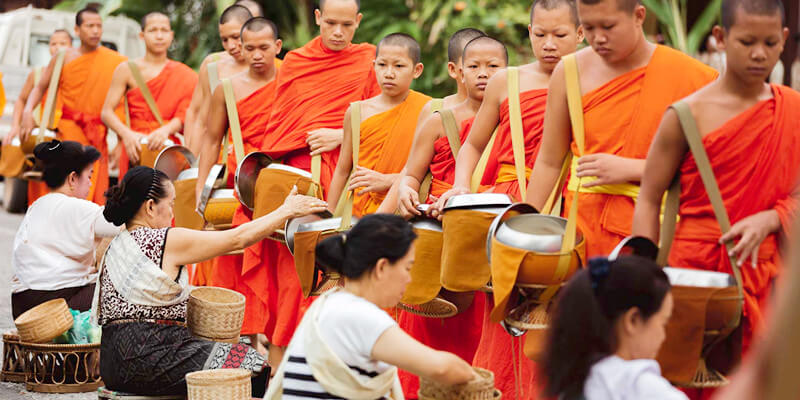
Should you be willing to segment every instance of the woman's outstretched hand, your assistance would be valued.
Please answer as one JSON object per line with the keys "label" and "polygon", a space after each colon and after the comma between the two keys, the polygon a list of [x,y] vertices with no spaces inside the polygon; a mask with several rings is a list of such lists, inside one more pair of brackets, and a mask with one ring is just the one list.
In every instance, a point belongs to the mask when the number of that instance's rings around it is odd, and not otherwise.
{"label": "woman's outstretched hand", "polygon": [[295,185],[281,207],[283,209],[288,213],[290,217],[294,218],[325,211],[327,208],[327,203],[324,201],[314,197],[296,194],[298,191]]}

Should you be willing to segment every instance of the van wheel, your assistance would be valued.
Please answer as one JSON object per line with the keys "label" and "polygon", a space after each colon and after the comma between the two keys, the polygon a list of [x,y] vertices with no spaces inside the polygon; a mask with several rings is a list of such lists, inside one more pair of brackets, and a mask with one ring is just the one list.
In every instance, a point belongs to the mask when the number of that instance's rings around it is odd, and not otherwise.
{"label": "van wheel", "polygon": [[10,213],[24,213],[27,206],[27,181],[19,178],[10,178],[6,177],[5,181],[3,197],[3,208]]}

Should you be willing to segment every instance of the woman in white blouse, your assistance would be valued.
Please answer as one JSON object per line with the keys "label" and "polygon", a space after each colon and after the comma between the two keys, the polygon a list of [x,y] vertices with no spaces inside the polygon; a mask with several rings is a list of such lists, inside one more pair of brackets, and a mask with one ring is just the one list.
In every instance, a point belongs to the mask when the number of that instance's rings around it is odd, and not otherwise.
{"label": "woman in white blouse", "polygon": [[446,384],[464,383],[474,378],[475,374],[469,364],[453,354],[432,349],[417,341],[404,332],[384,309],[396,305],[400,300],[410,279],[409,272],[414,260],[414,241],[416,237],[409,223],[399,216],[383,214],[373,214],[363,217],[348,233],[324,239],[316,248],[316,258],[319,263],[343,276],[345,283],[344,288],[328,292],[316,300],[305,314],[288,347],[283,360],[268,388],[266,399],[344,398],[399,399],[403,396],[397,376],[397,368]]}
{"label": "woman in white blouse", "polygon": [[44,166],[43,178],[51,192],[35,201],[28,210],[19,228],[13,244],[12,263],[14,274],[12,281],[12,313],[15,319],[25,311],[51,299],[64,298],[72,309],[83,311],[90,310],[96,278],[94,267],[96,246],[103,237],[114,237],[120,230],[103,217],[103,208],[85,199],[89,192],[95,162],[101,155],[94,147],[84,146],[77,142],[52,140],[35,146],[34,155]]}

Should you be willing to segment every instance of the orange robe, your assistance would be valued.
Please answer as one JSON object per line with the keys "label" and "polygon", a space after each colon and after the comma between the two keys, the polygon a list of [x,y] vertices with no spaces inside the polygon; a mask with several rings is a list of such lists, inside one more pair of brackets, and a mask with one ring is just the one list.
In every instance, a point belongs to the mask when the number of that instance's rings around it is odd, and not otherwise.
{"label": "orange robe", "polygon": [[[308,132],[321,128],[342,129],[345,113],[351,102],[370,98],[380,93],[373,69],[375,47],[370,44],[354,44],[337,53],[324,47],[318,36],[302,47],[287,53],[276,79],[275,99],[260,150],[274,158],[281,158],[285,164],[310,171],[310,155],[306,140]],[[284,244],[269,240],[263,241],[245,250],[242,275],[254,274],[260,278],[249,280],[251,289],[261,295],[267,304],[266,326],[259,332],[264,332],[273,345],[287,346],[304,312],[313,300],[303,298],[292,255]],[[326,191],[338,158],[338,149],[323,154],[321,183]]]}
{"label": "orange robe", "polygon": [[[428,318],[403,311],[399,311],[398,322],[399,326],[410,335],[422,343],[435,349],[450,352],[455,354],[471,364],[481,335],[482,323],[486,297],[483,293],[478,292],[469,308],[461,313],[449,318],[440,319]],[[455,176],[455,162],[446,136],[436,140],[434,144],[434,155],[430,167],[435,183],[431,188],[431,194],[438,197],[452,186]],[[400,369],[399,374],[405,397],[409,399],[416,399],[419,388],[419,378],[415,375]],[[460,133],[461,142],[464,142],[471,128],[474,117],[462,122]]]}
{"label": "orange robe", "polygon": [[[371,169],[382,174],[391,174],[401,172],[407,160],[413,140],[418,116],[422,109],[431,97],[412,90],[404,102],[390,110],[372,116],[361,122],[360,131],[359,166]],[[386,193],[370,193],[355,195],[353,211],[354,215],[361,216],[374,213],[378,208],[385,197]]]}
{"label": "orange robe", "polygon": [[64,65],[59,84],[59,90],[63,100],[63,114],[57,128],[62,139],[76,141],[86,145],[92,145],[100,151],[101,157],[95,165],[92,177],[92,183],[87,199],[99,204],[105,204],[104,194],[109,185],[108,152],[106,141],[106,128],[100,117],[102,106],[109,88],[114,70],[126,58],[113,50],[100,46],[94,51],[84,54]]}
{"label": "orange robe", "polygon": [[[183,121],[198,79],[197,74],[187,66],[179,62],[169,60],[158,75],[146,82],[148,88],[158,108],[164,123],[167,123],[176,117]],[[158,122],[148,106],[140,89],[137,85],[126,93],[130,117],[130,126],[133,131],[147,135],[160,127]],[[122,151],[119,160],[119,176],[123,177],[129,168],[129,160],[126,152]],[[179,143],[176,137],[171,137],[174,142]]]}
{"label": "orange robe", "polygon": [[[494,163],[488,163],[484,176],[483,185],[494,185],[492,191],[498,193],[506,193],[515,201],[521,201],[518,182],[516,174],[511,136],[510,119],[508,98],[500,105],[500,119],[492,152]],[[526,172],[526,177],[529,177],[539,151],[542,137],[544,117],[547,95],[547,89],[535,89],[520,93],[520,107],[524,141]]]}
{"label": "orange robe", "polygon": [[[782,225],[781,231],[767,236],[758,250],[758,266],[753,269],[749,258],[741,268],[744,286],[743,351],[748,349],[752,339],[764,322],[763,308],[769,299],[773,282],[781,272],[780,238],[788,234],[798,209],[798,199],[791,197],[800,176],[800,120],[795,116],[800,107],[800,94],[784,86],[772,85],[774,98],[760,102],[728,121],[722,126],[704,136],[702,141],[709,157],[731,224],[762,211],[773,209],[777,211]],[[680,168],[681,195],[679,212],[680,218],[669,259],[669,265],[732,273],[725,246],[718,244],[721,232],[692,155],[688,153]]]}
{"label": "orange robe", "polygon": [[[27,196],[28,206],[32,205],[37,199],[49,193],[50,190],[44,181],[29,180],[27,187]],[[51,129],[55,129],[60,121],[63,103],[62,96],[57,92],[53,112],[53,123],[50,127]],[[47,90],[42,94],[42,99],[39,108],[40,112],[38,117],[41,118],[43,114],[47,96]],[[35,76],[35,72],[33,71],[30,73]],[[39,84],[37,80],[34,84]]]}
{"label": "orange robe", "polygon": [[[582,96],[585,131],[585,154],[604,153],[630,158],[644,159],[664,113],[672,103],[696,91],[716,78],[717,72],[711,68],[674,49],[658,45],[648,65],[621,75]],[[628,196],[600,193],[579,193],[578,227],[586,239],[587,257],[608,255],[623,238],[630,235],[634,204],[634,200]],[[569,210],[575,192],[567,192],[564,210]],[[681,71],[681,79],[669,79],[676,71]],[[574,140],[571,145],[573,154],[579,154]]]}

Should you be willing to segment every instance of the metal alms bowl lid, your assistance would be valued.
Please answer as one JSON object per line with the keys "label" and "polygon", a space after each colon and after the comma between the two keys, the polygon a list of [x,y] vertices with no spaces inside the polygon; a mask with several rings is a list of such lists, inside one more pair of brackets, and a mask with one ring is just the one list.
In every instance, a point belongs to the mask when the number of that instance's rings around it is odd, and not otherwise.
{"label": "metal alms bowl lid", "polygon": [[273,162],[266,167],[270,169],[275,169],[287,171],[303,176],[309,179],[312,179],[312,174],[305,170],[287,165],[275,162]]}
{"label": "metal alms bowl lid", "polygon": [[154,164],[154,168],[165,173],[169,178],[171,180],[177,180],[182,171],[197,167],[197,161],[195,156],[185,146],[175,145],[164,148],[158,155]]}
{"label": "metal alms bowl lid", "polygon": [[508,206],[498,213],[498,216],[494,218],[491,224],[487,235],[486,244],[486,252],[488,260],[491,264],[491,257],[492,239],[500,226],[507,219],[511,216],[519,214],[524,214],[537,213],[537,209],[526,203],[518,203]]}
{"label": "metal alms bowl lid", "polygon": [[414,229],[423,230],[442,232],[442,222],[434,218],[429,217],[427,214],[431,207],[431,204],[419,204],[416,209],[422,213],[422,214],[418,216],[414,216],[410,221]]}
{"label": "metal alms bowl lid", "polygon": [[260,171],[274,161],[268,156],[261,152],[251,152],[240,161],[235,172],[235,179],[234,188],[241,204],[252,211],[254,207],[255,186]]}
{"label": "metal alms bowl lid", "polygon": [[202,214],[204,213],[209,200],[211,197],[213,191],[214,193],[215,185],[219,178],[224,176],[224,164],[214,164],[211,168],[204,184],[198,204],[198,211]]}
{"label": "metal alms bowl lid", "polygon": [[561,250],[562,243],[566,226],[566,219],[549,215],[535,214],[521,214],[509,218],[499,225],[495,234],[498,241],[506,245],[529,251],[541,253],[555,253]]}
{"label": "metal alms bowl lid", "polygon": [[473,193],[469,194],[456,195],[448,199],[443,210],[456,209],[476,209],[506,207],[512,204],[511,198],[507,195],[502,193]]}
{"label": "metal alms bowl lid", "polygon": [[664,267],[663,270],[669,279],[671,285],[678,286],[703,287],[706,288],[720,288],[736,286],[735,278],[730,274],[721,272],[700,270],[685,268]]}
{"label": "metal alms bowl lid", "polygon": [[[341,218],[334,218],[332,213],[328,210],[321,212],[287,220],[284,229],[286,245],[293,254],[294,248],[294,240],[295,234],[299,232],[318,231],[335,230],[339,228],[341,224]],[[355,224],[358,219],[354,216],[350,223]]]}

